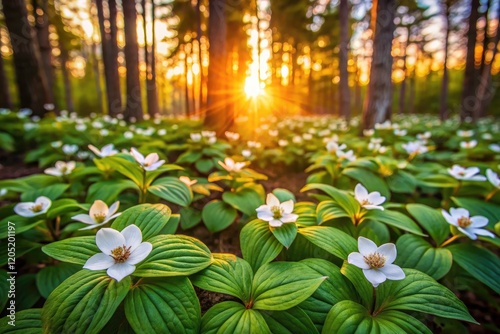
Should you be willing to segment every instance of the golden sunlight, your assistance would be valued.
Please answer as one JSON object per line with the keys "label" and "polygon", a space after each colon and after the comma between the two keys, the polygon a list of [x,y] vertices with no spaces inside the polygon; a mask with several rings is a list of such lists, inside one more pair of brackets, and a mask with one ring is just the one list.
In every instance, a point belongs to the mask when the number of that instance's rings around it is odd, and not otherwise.
{"label": "golden sunlight", "polygon": [[255,98],[262,94],[263,92],[263,88],[261,84],[257,75],[254,74],[246,78],[244,90],[247,97],[251,98]]}

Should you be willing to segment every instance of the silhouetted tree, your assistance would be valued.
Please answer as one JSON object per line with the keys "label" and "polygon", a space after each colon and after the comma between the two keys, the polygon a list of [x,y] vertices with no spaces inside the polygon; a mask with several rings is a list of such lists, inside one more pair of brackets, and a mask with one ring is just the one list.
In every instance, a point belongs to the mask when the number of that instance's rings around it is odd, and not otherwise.
{"label": "silhouetted tree", "polygon": [[349,82],[348,79],[348,60],[349,38],[349,16],[350,16],[348,0],[340,0],[339,12],[340,16],[340,48],[339,53],[340,95],[340,107],[341,115],[347,119],[349,119],[351,115]]}
{"label": "silhouetted tree", "polygon": [[[0,108],[3,108],[12,109],[12,101],[8,84],[8,79],[5,70],[4,60],[3,57],[0,52]],[[0,50],[2,46],[1,34],[0,35]]]}

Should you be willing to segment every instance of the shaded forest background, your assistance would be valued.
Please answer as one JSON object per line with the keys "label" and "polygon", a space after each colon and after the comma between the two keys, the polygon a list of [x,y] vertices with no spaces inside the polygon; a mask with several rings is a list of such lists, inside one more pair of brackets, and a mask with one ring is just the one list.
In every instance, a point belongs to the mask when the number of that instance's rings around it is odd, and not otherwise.
{"label": "shaded forest background", "polygon": [[106,113],[114,117],[139,120],[159,114],[203,118],[206,125],[221,133],[230,127],[238,116],[265,116],[272,113],[281,117],[297,114],[329,114],[347,118],[362,114],[363,128],[370,128],[396,114],[432,113],[444,119],[457,114],[463,120],[499,114],[500,99],[497,93],[500,59],[498,55],[500,3],[495,0],[404,0],[398,1],[328,0],[40,0],[3,0],[1,17],[0,108],[30,108],[39,116],[64,110],[84,116],[93,113]]}

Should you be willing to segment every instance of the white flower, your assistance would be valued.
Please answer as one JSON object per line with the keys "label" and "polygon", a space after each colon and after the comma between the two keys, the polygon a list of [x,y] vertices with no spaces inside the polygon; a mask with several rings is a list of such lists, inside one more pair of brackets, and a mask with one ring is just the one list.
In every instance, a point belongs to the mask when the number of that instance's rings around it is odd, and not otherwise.
{"label": "white flower", "polygon": [[250,158],[252,154],[251,150],[245,149],[241,151],[241,153],[243,157],[248,158]]}
{"label": "white flower", "polygon": [[381,196],[380,192],[374,192],[368,193],[367,189],[363,185],[358,183],[355,188],[355,198],[360,204],[364,208],[368,210],[376,209],[385,210],[380,204],[384,203],[386,199],[384,196]]}
{"label": "white flower", "polygon": [[212,131],[203,131],[202,130],[201,135],[206,138],[216,137],[216,132]]}
{"label": "white flower", "polygon": [[145,157],[139,152],[134,148],[131,148],[131,153],[132,155],[138,163],[142,166],[144,170],[149,171],[155,170],[165,163],[165,160],[159,160],[159,157],[157,153],[151,153]]}
{"label": "white flower", "polygon": [[263,145],[259,142],[255,141],[248,141],[247,143],[248,147],[253,148],[259,148]]}
{"label": "white flower", "polygon": [[278,144],[280,147],[284,147],[288,145],[289,144],[287,140],[283,139],[279,139],[281,140],[278,140]]}
{"label": "white flower", "polygon": [[474,135],[474,131],[472,130],[458,130],[457,133],[458,136],[461,137],[465,138],[466,137],[472,137]]}
{"label": "white flower", "polygon": [[33,217],[45,213],[50,208],[51,204],[51,200],[44,196],[40,196],[33,202],[24,202],[16,204],[14,208],[15,213],[20,216],[27,217]]}
{"label": "white flower", "polygon": [[78,147],[79,146],[75,145],[66,144],[62,146],[62,150],[65,154],[70,155],[71,155],[77,152],[78,151]]}
{"label": "white flower", "polygon": [[342,150],[346,148],[346,145],[344,144],[339,145],[337,142],[338,141],[330,140],[331,141],[327,142],[326,147],[327,151],[333,153],[337,152],[338,150]]}
{"label": "white flower", "polygon": [[167,130],[165,129],[159,129],[157,133],[159,136],[165,136],[167,134]]}
{"label": "white flower", "polygon": [[8,191],[8,190],[4,188],[0,188],[0,197],[2,197],[6,195]]}
{"label": "white flower", "polygon": [[463,233],[473,240],[477,240],[477,235],[488,236],[494,238],[495,236],[494,234],[482,228],[488,224],[488,219],[482,216],[478,216],[470,217],[469,211],[463,208],[451,208],[449,213],[442,209],[442,214],[448,223],[457,227],[459,231]]}
{"label": "white flower", "polygon": [[499,175],[491,170],[492,169],[487,169],[486,174],[488,181],[495,187],[500,189],[500,179]]}
{"label": "white flower", "polygon": [[231,172],[239,172],[243,168],[246,166],[246,162],[236,162],[232,159],[227,157],[228,158],[225,158],[224,162],[220,161],[218,161],[219,165],[223,167],[226,171]]}
{"label": "white flower", "polygon": [[417,136],[417,139],[421,140],[425,140],[430,138],[431,137],[431,133],[430,131],[426,131],[426,132],[419,134],[415,135]]}
{"label": "white flower", "polygon": [[266,200],[266,205],[262,205],[256,209],[257,213],[257,217],[262,220],[269,222],[269,225],[273,227],[279,227],[286,223],[291,223],[297,221],[298,215],[292,213],[294,206],[293,200],[289,200],[282,203],[281,204],[279,200],[273,193],[268,193]]}
{"label": "white flower", "polygon": [[134,133],[130,131],[125,131],[127,132],[123,132],[125,133],[123,134],[126,139],[130,139],[133,138],[134,134]]}
{"label": "white flower", "polygon": [[407,130],[403,129],[394,129],[394,134],[397,136],[405,136],[407,134]]}
{"label": "white flower", "polygon": [[464,141],[460,142],[460,146],[461,148],[470,149],[476,147],[478,142],[476,141],[478,140],[473,140],[469,141]]}
{"label": "white flower", "polygon": [[496,144],[491,144],[487,147],[490,147],[488,148],[494,152],[499,153],[500,153],[500,145]]}
{"label": "white flower", "polygon": [[117,212],[119,205],[119,201],[114,203],[108,208],[107,204],[100,200],[96,200],[92,205],[89,210],[89,214],[79,214],[71,218],[73,219],[89,225],[91,225],[80,229],[81,230],[85,230],[94,228],[105,224],[111,220],[122,214]]}
{"label": "white flower", "polygon": [[102,252],[94,255],[88,259],[83,268],[93,270],[102,270],[107,269],[107,274],[119,282],[124,278],[132,274],[135,270],[135,265],[143,260],[149,255],[152,250],[152,244],[148,242],[142,242],[142,234],[140,229],[135,225],[129,225],[120,232],[111,228],[103,228],[98,231],[96,235],[96,243],[98,247]]}
{"label": "white flower", "polygon": [[493,136],[489,133],[486,133],[482,134],[481,138],[485,140],[492,140],[493,138]]}
{"label": "white flower", "polygon": [[363,273],[368,281],[372,284],[374,288],[388,279],[391,280],[401,280],[405,278],[405,275],[403,271],[399,266],[392,264],[396,258],[397,254],[396,246],[392,243],[383,244],[379,247],[372,241],[363,237],[358,237],[358,248],[359,252],[353,252],[348,255],[348,263],[356,266],[363,270]]}
{"label": "white flower", "polygon": [[363,129],[363,134],[365,137],[369,137],[374,135],[374,130],[372,129],[365,129],[364,131]]}
{"label": "white flower", "polygon": [[455,178],[459,180],[478,181],[485,181],[487,178],[481,175],[476,175],[480,171],[478,167],[473,167],[465,168],[459,165],[453,165],[451,169],[448,169],[448,173]]}
{"label": "white flower", "polygon": [[58,161],[55,163],[55,167],[51,167],[44,170],[45,173],[49,175],[57,176],[61,176],[70,174],[75,168],[76,165],[74,161],[65,162],[63,161]]}
{"label": "white flower", "polygon": [[336,152],[337,157],[342,160],[354,161],[356,160],[356,156],[354,155],[352,150],[345,152],[341,150],[339,148]]}
{"label": "white flower", "polygon": [[84,124],[77,124],[75,127],[76,130],[80,132],[82,132],[86,130],[87,128],[88,127]]}
{"label": "white flower", "polygon": [[195,180],[191,180],[189,177],[185,176],[181,176],[180,175],[179,180],[185,184],[189,187],[190,187],[199,181]]}
{"label": "white flower", "polygon": [[409,155],[413,154],[416,155],[424,153],[428,151],[428,148],[420,142],[419,141],[415,141],[413,142],[409,142],[401,145]]}
{"label": "white flower", "polygon": [[100,135],[104,137],[108,136],[109,134],[109,130],[105,129],[101,129],[100,131]]}
{"label": "white flower", "polygon": [[88,147],[95,155],[100,157],[103,158],[105,157],[114,155],[118,153],[117,149],[116,151],[113,144],[108,144],[104,146],[103,146],[101,150],[92,145],[88,145]]}
{"label": "white flower", "polygon": [[236,141],[237,140],[241,137],[240,136],[238,133],[236,133],[228,131],[226,131],[225,134],[226,137],[230,140]]}
{"label": "white flower", "polygon": [[190,136],[191,140],[195,142],[199,142],[201,140],[202,136],[200,133],[191,133]]}
{"label": "white flower", "polygon": [[62,146],[62,142],[60,141],[53,141],[55,142],[51,142],[51,146],[54,148],[58,148]]}

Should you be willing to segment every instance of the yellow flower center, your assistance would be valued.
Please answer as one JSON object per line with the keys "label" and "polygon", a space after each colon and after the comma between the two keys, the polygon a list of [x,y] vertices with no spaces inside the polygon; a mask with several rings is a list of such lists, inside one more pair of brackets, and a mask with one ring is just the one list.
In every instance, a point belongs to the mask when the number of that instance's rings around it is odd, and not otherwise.
{"label": "yellow flower center", "polygon": [[471,222],[470,218],[462,216],[458,220],[458,226],[462,228],[466,228],[470,226],[472,222]]}
{"label": "yellow flower center", "polygon": [[370,269],[379,269],[383,267],[385,263],[386,259],[386,257],[377,252],[376,252],[364,257],[364,261],[370,266]]}
{"label": "yellow flower center", "polygon": [[43,207],[43,205],[41,204],[37,204],[33,205],[30,209],[32,212],[36,213],[42,211]]}
{"label": "yellow flower center", "polygon": [[[385,166],[380,166],[379,171],[380,175],[384,176],[385,177],[391,176],[393,173],[393,171],[389,168]],[[415,152],[413,153],[418,154],[418,150]]]}
{"label": "yellow flower center", "polygon": [[273,213],[273,217],[274,219],[278,219],[282,217],[283,213],[283,211],[281,207],[279,206],[275,206],[271,207],[271,212]]}
{"label": "yellow flower center", "polygon": [[114,249],[111,251],[111,255],[117,264],[118,263],[124,263],[129,257],[131,253],[130,250],[131,246],[127,247],[124,245]]}
{"label": "yellow flower center", "polygon": [[367,199],[363,199],[365,200],[362,200],[360,204],[361,204],[361,206],[369,205],[373,204]]}
{"label": "yellow flower center", "polygon": [[94,221],[97,223],[101,223],[105,220],[106,216],[106,214],[102,212],[100,212],[95,214],[94,215]]}

